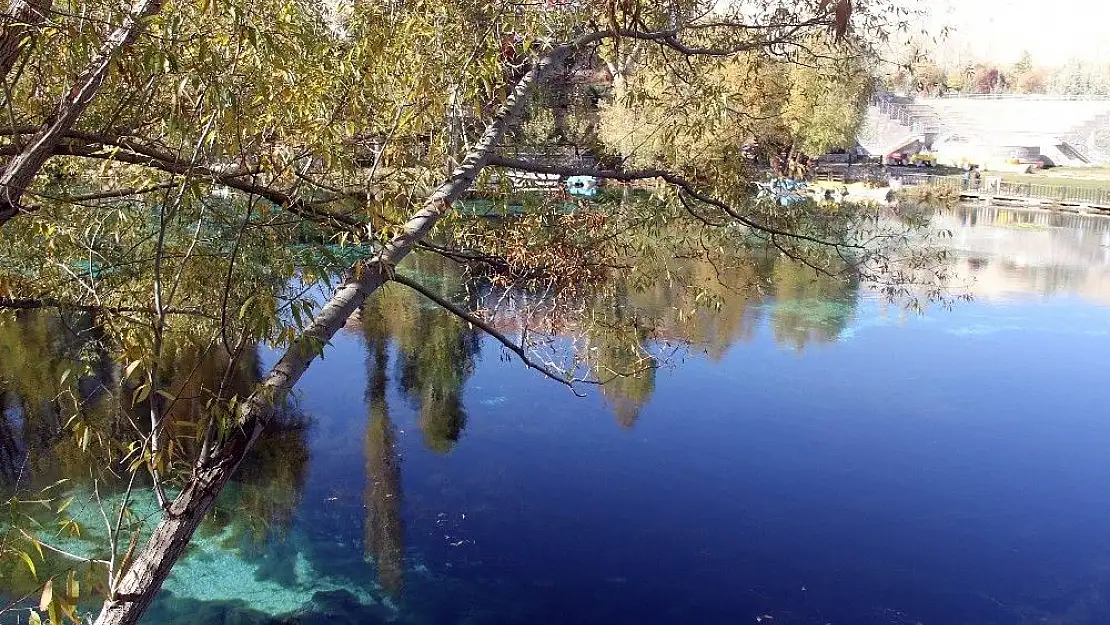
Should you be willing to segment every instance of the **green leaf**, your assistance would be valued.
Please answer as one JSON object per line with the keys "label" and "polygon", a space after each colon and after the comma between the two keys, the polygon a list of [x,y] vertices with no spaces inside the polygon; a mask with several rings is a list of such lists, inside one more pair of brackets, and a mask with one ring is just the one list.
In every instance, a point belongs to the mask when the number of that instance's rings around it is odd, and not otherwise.
{"label": "green leaf", "polygon": [[21,558],[27,566],[31,572],[33,577],[37,578],[37,574],[35,566],[30,556],[26,552],[20,551],[18,553]]}
{"label": "green leaf", "polygon": [[136,360],[130,363],[129,363],[125,370],[124,377],[125,379],[130,377],[133,372],[141,365],[141,360]]}
{"label": "green leaf", "polygon": [[149,384],[144,384],[139,387],[134,391],[132,406],[136,405],[146,400],[150,393],[150,388],[151,388]]}

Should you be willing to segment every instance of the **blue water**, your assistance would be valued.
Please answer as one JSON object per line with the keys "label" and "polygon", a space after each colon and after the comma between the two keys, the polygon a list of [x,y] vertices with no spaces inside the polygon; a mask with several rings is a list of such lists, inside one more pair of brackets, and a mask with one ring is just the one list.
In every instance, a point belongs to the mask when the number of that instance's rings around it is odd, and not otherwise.
{"label": "blue water", "polygon": [[[1070,298],[995,304],[973,303],[920,319],[879,323],[877,302],[862,305],[851,338],[800,353],[779,347],[763,325],[752,342],[734,346],[719,363],[696,358],[660,374],[654,395],[632,430],[621,429],[597,395],[582,400],[512,363],[485,358],[464,391],[471,417],[463,438],[448,457],[425,451],[410,409],[395,411],[403,475],[406,558],[428,572],[413,575],[404,600],[442,622],[465,622],[466,615],[482,612],[481,622],[584,623],[732,623],[769,615],[781,623],[1024,623],[1055,615],[1074,623],[1108,622],[1110,610],[1100,589],[1110,580],[1110,426],[1104,360],[1110,349],[1110,309]],[[304,407],[313,415],[312,460],[299,527],[311,540],[358,539],[362,509],[363,381],[351,365],[362,357],[353,338],[303,380]]]}
{"label": "blue water", "polygon": [[[389,347],[385,399],[394,435],[394,458],[400,474],[400,526],[390,526],[392,544],[404,544],[401,588],[382,588],[376,559],[366,556],[368,409],[368,348],[361,332],[347,329],[298,386],[299,407],[310,417],[308,469],[292,522],[261,549],[273,570],[311,567],[310,578],[285,583],[316,599],[282,618],[321,623],[371,623],[374,619],[443,624],[550,623],[927,625],[1094,624],[1110,622],[1110,389],[1106,383],[1110,345],[1110,220],[1016,227],[995,210],[945,215],[938,223],[954,229],[954,264],[973,276],[973,301],[919,315],[904,313],[862,290],[845,329],[799,348],[774,325],[775,299],[758,304],[763,313],[750,336],[733,342],[717,360],[696,350],[657,372],[653,391],[631,428],[622,426],[599,391],[581,398],[510,359],[488,338],[462,391],[466,425],[448,453],[428,449],[417,406],[401,392],[397,347]],[[150,621],[190,625],[237,622],[229,611],[189,600],[172,585]],[[234,596],[245,579],[221,578],[217,567],[205,584]],[[233,609],[260,618],[261,599],[247,595]],[[357,593],[367,593],[382,605],[359,613]],[[1043,213],[1015,213],[1035,225]]]}
{"label": "blue water", "polygon": [[[865,293],[838,339],[797,349],[776,339],[771,320],[760,321],[751,339],[732,344],[718,362],[692,352],[682,363],[658,371],[654,392],[632,428],[621,428],[598,392],[581,399],[515,362],[505,362],[489,339],[462,394],[469,421],[450,454],[434,453],[425,446],[415,409],[391,384],[387,397],[400,461],[405,574],[398,605],[405,619],[439,623],[736,623],[931,624],[1106,623],[1110,616],[1110,414],[1106,362],[1110,349],[1110,275],[1088,243],[1079,246],[1097,257],[1070,269],[1055,256],[1043,265],[1014,262],[1012,254],[1029,254],[1028,238],[1076,239],[1076,231],[1016,231],[979,224],[956,239],[1011,237],[1021,243],[1004,250],[958,249],[958,262],[1010,270],[1001,288],[977,283],[978,300],[920,316],[906,315]],[[301,405],[311,417],[311,463],[292,533],[305,550],[318,551],[322,569],[357,580],[375,578],[374,564],[361,559],[366,475],[363,440],[367,425],[365,349],[359,333],[347,333],[300,384]],[[1078,281],[1043,280],[1062,271]]]}

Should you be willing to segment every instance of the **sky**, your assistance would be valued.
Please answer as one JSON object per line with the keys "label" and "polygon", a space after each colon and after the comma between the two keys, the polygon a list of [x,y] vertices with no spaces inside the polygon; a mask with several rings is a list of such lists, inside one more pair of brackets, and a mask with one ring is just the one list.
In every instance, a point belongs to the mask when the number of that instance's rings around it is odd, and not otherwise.
{"label": "sky", "polygon": [[925,0],[930,14],[930,30],[936,32],[945,24],[954,31],[937,52],[937,63],[960,65],[971,60],[991,60],[1006,63],[1015,62],[1027,49],[1037,65],[1057,65],[1073,58],[1110,62],[1110,13],[1103,2],[1092,0]]}

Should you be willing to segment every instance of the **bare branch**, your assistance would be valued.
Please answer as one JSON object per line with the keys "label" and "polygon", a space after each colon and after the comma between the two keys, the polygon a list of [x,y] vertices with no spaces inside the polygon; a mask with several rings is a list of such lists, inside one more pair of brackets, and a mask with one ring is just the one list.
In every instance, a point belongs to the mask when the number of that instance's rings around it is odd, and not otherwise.
{"label": "bare branch", "polygon": [[33,536],[21,528],[17,530],[27,540],[31,542],[72,560],[80,562],[94,563],[108,565],[108,561],[77,555],[45,542]]}
{"label": "bare branch", "polygon": [[623,171],[595,169],[588,167],[577,167],[542,164],[524,160],[495,156],[490,159],[488,165],[537,173],[542,173],[567,176],[584,175],[600,178],[627,181],[651,179],[660,179],[674,186],[691,198],[720,210],[739,222],[755,230],[778,236],[807,242],[829,247],[842,247],[861,250],[866,250],[864,246],[850,243],[826,240],[798,233],[787,231],[760,223],[742,214],[729,204],[698,191],[693,184],[684,178],[666,170],[658,169]]}
{"label": "bare branch", "polygon": [[[308,201],[295,198],[284,192],[243,178],[260,173],[254,170],[234,169],[229,170],[199,165],[130,138],[73,131],[64,135],[72,141],[55,146],[51,153],[56,156],[72,156],[119,162],[151,168],[177,175],[191,174],[194,179],[204,179],[252,195],[260,196],[286,211],[319,224],[340,230],[361,233],[366,230],[362,223],[343,215],[323,210],[318,207],[352,196],[344,194],[318,200]],[[0,155],[9,155],[15,153],[14,145],[0,146]],[[24,134],[25,128],[0,130],[0,134]],[[0,217],[0,225],[7,221]],[[104,149],[109,146],[121,149]]]}
{"label": "bare branch", "polygon": [[0,177],[0,226],[19,213],[23,191],[30,185],[65,134],[75,124],[96,95],[107,76],[113,60],[121,51],[132,44],[141,32],[148,18],[160,11],[163,0],[136,0],[124,19],[111,33],[100,47],[96,54],[58,104],[57,109],[24,149],[9,162]]}
{"label": "bare branch", "polygon": [[523,347],[511,341],[488,323],[441,297],[418,283],[399,274],[393,274],[391,280],[407,287],[422,295],[444,309],[470,324],[481,329],[519,357],[525,365],[540,372],[547,377],[567,386],[579,397],[585,396],[574,388],[574,383],[579,382],[597,384],[593,381],[581,379],[568,378],[552,370],[544,364],[535,362],[527,353]]}
{"label": "bare branch", "polygon": [[[72,302],[65,302],[46,298],[42,299],[18,299],[0,298],[0,310],[33,310],[49,308],[76,310],[95,313],[100,312],[105,312],[121,314],[134,313],[139,313],[147,315],[155,315],[156,311],[152,308],[134,307],[119,307],[83,304]],[[198,310],[167,308],[164,312],[170,315],[181,315],[203,317],[213,319],[218,318],[212,314]]]}
{"label": "bare branch", "polygon": [[168,182],[141,188],[129,188],[93,193],[68,196],[53,196],[40,193],[26,192],[27,194],[65,203],[77,204],[106,199],[116,199],[147,194],[176,187],[178,183]]}

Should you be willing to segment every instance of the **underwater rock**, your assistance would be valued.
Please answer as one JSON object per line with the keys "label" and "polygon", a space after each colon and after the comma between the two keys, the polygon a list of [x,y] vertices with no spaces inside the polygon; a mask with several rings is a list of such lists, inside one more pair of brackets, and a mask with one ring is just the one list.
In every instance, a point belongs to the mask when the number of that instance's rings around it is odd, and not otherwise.
{"label": "underwater rock", "polygon": [[288,588],[296,587],[298,583],[296,568],[296,549],[289,541],[275,540],[269,540],[259,554],[252,559],[258,567],[254,577],[258,580],[274,582]]}
{"label": "underwater rock", "polygon": [[146,623],[164,625],[285,625],[284,621],[275,618],[264,612],[251,608],[245,601],[206,601],[189,598],[176,597],[164,592],[142,621]]}
{"label": "underwater rock", "polygon": [[307,608],[288,623],[292,625],[371,625],[388,622],[370,606],[364,605],[352,592],[342,589],[315,592]]}

